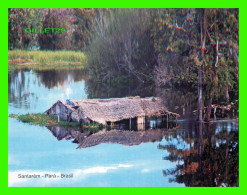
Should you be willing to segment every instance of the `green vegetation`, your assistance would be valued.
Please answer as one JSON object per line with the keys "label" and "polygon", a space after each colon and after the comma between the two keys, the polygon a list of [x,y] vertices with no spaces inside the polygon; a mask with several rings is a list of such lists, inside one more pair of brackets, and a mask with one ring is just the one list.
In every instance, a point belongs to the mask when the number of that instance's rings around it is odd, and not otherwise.
{"label": "green vegetation", "polygon": [[[9,10],[8,20],[9,32],[9,50],[18,49],[38,49],[42,51],[9,51],[9,64],[17,64],[26,67],[31,64],[35,67],[70,65],[86,67],[89,72],[89,78],[95,82],[106,84],[104,90],[113,84],[129,86],[133,84],[146,86],[152,84],[161,88],[169,88],[173,90],[185,90],[197,93],[198,103],[198,120],[210,120],[211,104],[222,104],[226,105],[238,98],[239,88],[239,9],[135,9],[59,9],[42,9],[18,8]],[[37,28],[42,29],[55,27],[66,29],[66,33],[25,33],[26,28]],[[203,106],[207,106],[207,113],[203,116]],[[70,52],[61,50],[72,50],[81,52]],[[52,50],[52,52],[43,50]]]}
{"label": "green vegetation", "polygon": [[46,115],[46,114],[37,113],[35,114],[26,114],[22,115],[10,114],[9,117],[14,118],[16,118],[21,121],[25,123],[30,123],[40,125],[59,126],[72,127],[76,127],[81,126],[84,128],[100,128],[104,126],[93,121],[93,123],[92,124],[86,123],[79,124],[78,122],[69,122],[61,120],[58,123],[58,118],[55,116]]}
{"label": "green vegetation", "polygon": [[23,67],[34,67],[45,68],[54,67],[52,68],[67,66],[78,67],[84,67],[86,63],[86,57],[83,52],[69,51],[63,51],[65,50],[57,51],[36,51],[14,50],[10,50],[8,53],[8,58],[10,67],[13,67],[13,65],[19,65]]}
{"label": "green vegetation", "polygon": [[[95,19],[100,17],[107,9],[73,9],[59,8],[61,9],[47,8],[42,9],[36,8],[10,8],[8,11],[8,46],[9,50],[18,49],[35,49],[39,48],[42,50],[78,50],[82,51],[86,47],[88,46],[92,38],[92,34],[95,30],[95,24],[99,22]],[[66,29],[66,33],[58,33],[54,32],[44,33],[38,33],[41,31],[43,32],[45,28],[60,28]]]}
{"label": "green vegetation", "polygon": [[212,103],[221,103],[226,105],[238,98],[239,64],[238,54],[239,46],[239,9],[163,9],[154,13],[154,26],[152,36],[155,42],[155,52],[159,54],[159,62],[155,70],[155,82],[159,85],[167,86],[191,88],[198,91],[198,120],[203,120],[203,104],[207,106],[207,112],[204,116],[205,121],[210,119],[211,107]]}
{"label": "green vegetation", "polygon": [[86,53],[88,58],[88,68],[94,79],[102,79],[106,82],[109,83],[115,80],[122,80],[117,78],[122,78],[126,77],[130,80],[134,79],[140,82],[145,83],[152,81],[152,74],[155,63],[155,59],[153,41],[151,38],[151,31],[152,27],[151,12],[146,9],[120,9],[115,11],[111,10],[111,14],[102,16],[102,20],[106,22],[103,26],[101,25],[95,27],[94,39],[89,46]]}
{"label": "green vegetation", "polygon": [[58,70],[75,69],[82,69],[86,71],[86,67],[83,65],[70,65],[72,64],[66,65],[65,64],[59,65],[41,65],[43,66],[37,65],[31,65],[27,64],[17,65],[11,64],[13,65],[8,65],[8,72],[13,72],[13,71],[21,69],[21,70],[33,68],[31,69],[36,70],[54,70],[54,69]]}

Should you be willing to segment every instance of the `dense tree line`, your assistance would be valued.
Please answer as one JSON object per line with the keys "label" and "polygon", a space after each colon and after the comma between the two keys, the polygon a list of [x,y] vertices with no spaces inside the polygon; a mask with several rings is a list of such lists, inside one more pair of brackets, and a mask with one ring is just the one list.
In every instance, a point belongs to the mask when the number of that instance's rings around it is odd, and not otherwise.
{"label": "dense tree line", "polygon": [[239,37],[238,9],[165,9],[155,12],[153,34],[155,45],[155,49],[158,54],[158,66],[155,67],[156,83],[160,85],[168,85],[191,86],[196,85],[198,88],[198,108],[202,108],[198,112],[198,119],[202,121],[202,114],[203,102],[205,102],[209,109],[205,117],[208,121],[211,113],[211,105],[213,101],[222,102],[229,102],[238,97],[238,53]]}
{"label": "dense tree line", "polygon": [[[203,120],[202,114],[204,105],[210,108],[212,103],[222,103],[226,104],[238,98],[239,62],[238,58],[239,52],[239,9],[25,9],[21,9],[9,9],[9,49],[31,49],[38,46],[43,50],[57,50],[61,49],[74,50],[80,50],[86,52],[88,61],[88,67],[91,78],[100,82],[121,84],[121,80],[137,81],[143,83],[154,83],[158,86],[174,88],[188,88],[198,92],[198,119]],[[39,28],[43,30],[47,28],[66,28],[66,33],[25,33],[25,28]],[[204,119],[209,120],[211,109],[209,109]]]}
{"label": "dense tree line", "polygon": [[[94,15],[92,9],[31,9],[23,8],[19,9],[15,8],[16,9],[9,9],[8,16],[8,25],[9,29],[8,34],[9,38],[9,42],[8,49],[31,49],[39,46],[41,50],[82,50],[89,45],[90,39],[92,35],[93,30],[91,24],[90,24],[93,20]],[[48,29],[65,29],[65,32],[52,30],[45,32],[46,27]]]}

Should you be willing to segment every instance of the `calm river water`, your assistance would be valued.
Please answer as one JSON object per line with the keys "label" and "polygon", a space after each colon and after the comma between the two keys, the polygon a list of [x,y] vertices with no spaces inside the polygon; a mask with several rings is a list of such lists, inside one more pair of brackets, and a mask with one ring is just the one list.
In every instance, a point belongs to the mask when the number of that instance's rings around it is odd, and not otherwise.
{"label": "calm river water", "polygon": [[[77,129],[54,127],[49,127],[27,124],[12,118],[8,118],[8,154],[9,186],[180,186],[238,186],[239,168],[239,137],[238,124],[233,120],[219,120],[206,124],[199,124],[185,114],[186,109],[191,111],[191,102],[184,103],[170,95],[166,105],[179,105],[177,109],[182,115],[181,119],[175,124],[160,128],[154,128],[160,121],[150,120],[150,124],[153,128],[142,131],[116,130],[102,130],[98,132],[84,132]],[[87,74],[81,70],[52,70],[46,71],[18,70],[9,73],[9,87],[8,92],[9,114],[39,113],[43,112],[54,104],[58,99],[77,99],[123,97],[131,95],[152,96],[157,92],[152,88],[144,88],[139,86],[129,87],[98,86],[89,82]],[[175,110],[174,106],[170,106],[170,110]],[[189,100],[194,99],[189,95]]]}

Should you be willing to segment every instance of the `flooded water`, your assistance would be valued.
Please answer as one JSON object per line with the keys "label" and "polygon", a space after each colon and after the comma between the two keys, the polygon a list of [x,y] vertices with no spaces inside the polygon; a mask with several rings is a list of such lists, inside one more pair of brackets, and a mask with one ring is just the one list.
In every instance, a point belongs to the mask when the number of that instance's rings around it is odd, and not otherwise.
{"label": "flooded water", "polygon": [[[168,125],[161,125],[160,119],[149,119],[150,128],[142,131],[130,130],[124,128],[112,129],[103,129],[99,131],[92,131],[73,128],[41,126],[24,123],[12,118],[8,118],[8,142],[9,186],[165,186],[238,186],[239,170],[239,138],[238,123],[234,120],[217,120],[210,123],[199,124],[185,114],[193,109],[193,96],[188,93],[188,98],[179,94],[179,98],[169,94],[167,104],[170,109],[180,112],[181,119]],[[9,109],[9,114],[32,113],[41,113],[50,107],[59,99],[76,99],[99,98],[122,97],[138,95],[144,97],[156,95],[157,91],[153,87],[133,86],[108,86],[90,82],[86,73],[81,70],[53,70],[45,71],[20,70],[9,73],[9,89],[8,93]]]}

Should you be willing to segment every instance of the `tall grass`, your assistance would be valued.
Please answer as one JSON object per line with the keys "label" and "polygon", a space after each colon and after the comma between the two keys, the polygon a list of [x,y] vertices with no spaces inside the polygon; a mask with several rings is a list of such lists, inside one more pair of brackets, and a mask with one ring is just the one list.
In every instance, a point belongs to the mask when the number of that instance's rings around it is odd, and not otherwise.
{"label": "tall grass", "polygon": [[73,51],[68,51],[64,50],[58,51],[34,51],[16,50],[12,50],[8,52],[8,56],[9,64],[19,64],[40,65],[81,65],[86,64],[86,57],[83,52]]}

